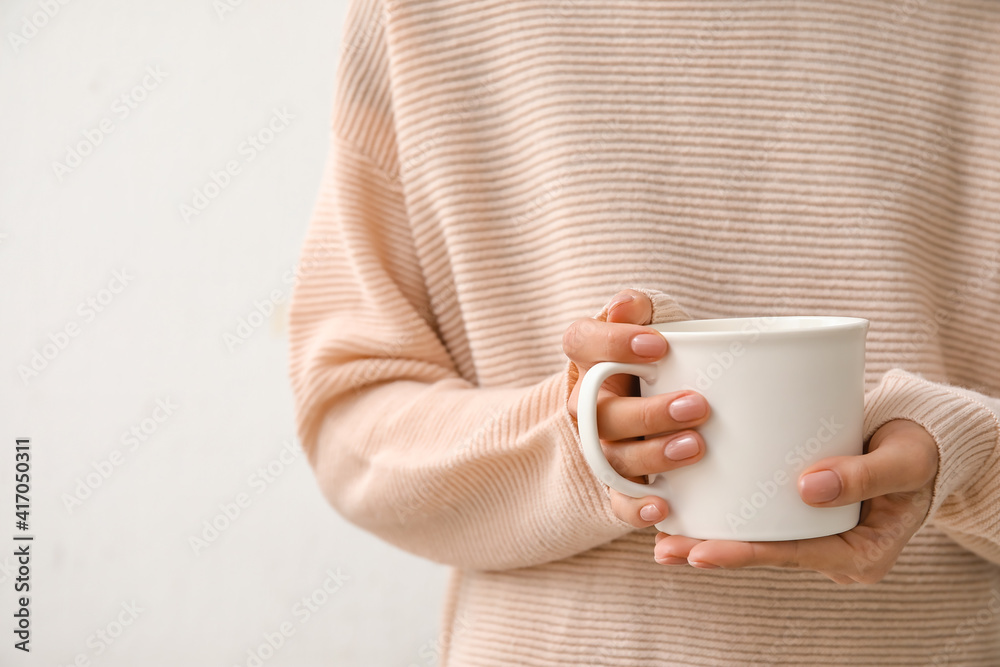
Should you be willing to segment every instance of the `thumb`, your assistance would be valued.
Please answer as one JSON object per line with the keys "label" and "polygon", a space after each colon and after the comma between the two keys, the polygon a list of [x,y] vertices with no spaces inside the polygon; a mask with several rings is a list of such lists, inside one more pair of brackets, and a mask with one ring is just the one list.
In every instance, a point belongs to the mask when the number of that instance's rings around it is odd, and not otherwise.
{"label": "thumb", "polygon": [[604,309],[604,318],[598,317],[608,322],[646,325],[650,323],[652,318],[652,303],[647,295],[636,290],[626,289],[615,295]]}
{"label": "thumb", "polygon": [[833,507],[851,504],[890,494],[916,491],[931,483],[937,471],[938,461],[935,441],[922,427],[912,422],[899,420],[885,424],[872,438],[869,453],[858,456],[835,457],[823,460],[806,469],[797,482],[800,495],[807,504],[820,507]]}

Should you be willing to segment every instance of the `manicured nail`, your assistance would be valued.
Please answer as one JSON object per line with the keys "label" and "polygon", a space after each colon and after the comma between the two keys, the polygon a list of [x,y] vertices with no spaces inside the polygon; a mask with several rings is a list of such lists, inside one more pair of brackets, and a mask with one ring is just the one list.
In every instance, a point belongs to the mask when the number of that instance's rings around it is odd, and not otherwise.
{"label": "manicured nail", "polygon": [[607,312],[609,316],[615,308],[633,301],[635,297],[630,294],[622,294],[615,297],[607,306]]}
{"label": "manicured nail", "polygon": [[664,454],[669,460],[680,461],[695,456],[699,451],[699,444],[696,438],[691,434],[685,434],[668,442],[665,447]]}
{"label": "manicured nail", "polygon": [[799,481],[800,494],[804,501],[815,503],[822,503],[832,501],[840,495],[842,488],[840,477],[833,471],[827,470],[806,474]]}
{"label": "manicured nail", "polygon": [[684,558],[682,558],[671,556],[666,556],[662,557],[658,557],[654,558],[657,563],[663,565],[687,565],[688,561]]}
{"label": "manicured nail", "polygon": [[631,339],[631,349],[637,355],[643,357],[655,358],[663,355],[666,351],[666,341],[661,335],[652,333],[642,333],[635,336]]}
{"label": "manicured nail", "polygon": [[658,521],[663,518],[660,509],[654,504],[648,504],[640,509],[639,515],[643,521],[652,522]]}
{"label": "manicured nail", "polygon": [[688,564],[694,567],[701,569],[719,569],[719,566],[711,563],[700,561],[696,561],[688,560]]}
{"label": "manicured nail", "polygon": [[670,403],[668,410],[670,415],[675,421],[682,422],[692,421],[704,417],[707,412],[707,404],[702,396],[695,394],[686,394],[676,399]]}

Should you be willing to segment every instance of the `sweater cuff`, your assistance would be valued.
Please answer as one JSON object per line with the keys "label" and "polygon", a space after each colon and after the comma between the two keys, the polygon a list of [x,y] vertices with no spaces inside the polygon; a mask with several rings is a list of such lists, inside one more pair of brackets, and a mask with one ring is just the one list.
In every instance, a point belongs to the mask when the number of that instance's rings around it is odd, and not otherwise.
{"label": "sweater cuff", "polygon": [[931,517],[951,495],[964,492],[974,486],[986,467],[986,462],[997,448],[998,424],[996,415],[983,403],[955,388],[931,382],[920,377],[900,370],[892,370],[885,374],[880,384],[865,397],[865,443],[884,424],[895,419],[906,419],[921,425],[936,441],[939,453],[939,467],[935,480],[930,508],[925,521]]}

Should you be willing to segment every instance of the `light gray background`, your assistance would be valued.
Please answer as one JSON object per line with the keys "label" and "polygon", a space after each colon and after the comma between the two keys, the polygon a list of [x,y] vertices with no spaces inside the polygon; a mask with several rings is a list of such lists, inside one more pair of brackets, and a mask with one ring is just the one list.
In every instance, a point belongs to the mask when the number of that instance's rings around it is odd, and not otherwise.
{"label": "light gray background", "polygon": [[[409,556],[348,525],[323,501],[302,453],[281,457],[283,444],[294,438],[283,324],[289,284],[324,164],[345,0],[285,3],[230,0],[231,12],[212,0],[153,3],[100,0],[10,0],[0,3],[3,42],[0,46],[0,329],[0,557],[0,665],[253,665],[248,654],[288,622],[295,632],[262,665],[433,665],[446,569]],[[21,435],[33,440],[32,654],[13,650],[13,440]],[[201,213],[186,221],[179,208],[233,159],[241,169]],[[189,542],[213,520],[243,492],[250,504],[197,554]],[[240,143],[267,127],[276,109],[293,117],[251,161]],[[114,633],[124,603],[142,610],[110,645],[98,638],[99,629]],[[88,133],[96,145],[69,173],[57,167]],[[226,344],[225,334],[236,335],[241,318],[259,324],[240,345]],[[280,304],[268,318],[249,315],[276,290]],[[88,477],[98,488],[70,509],[67,500]],[[22,377],[36,351],[51,356],[37,375]],[[294,605],[310,594],[323,603],[307,616]],[[121,440],[132,427],[146,430],[145,441]],[[269,483],[251,475],[268,464],[275,474]],[[169,416],[154,411],[159,400],[177,405]],[[322,590],[328,570],[338,577],[329,594]],[[131,95],[135,107],[124,116],[121,95]],[[91,298],[104,301],[100,313],[85,304]],[[43,25],[33,33],[24,20]],[[113,280],[123,270],[127,285]]]}

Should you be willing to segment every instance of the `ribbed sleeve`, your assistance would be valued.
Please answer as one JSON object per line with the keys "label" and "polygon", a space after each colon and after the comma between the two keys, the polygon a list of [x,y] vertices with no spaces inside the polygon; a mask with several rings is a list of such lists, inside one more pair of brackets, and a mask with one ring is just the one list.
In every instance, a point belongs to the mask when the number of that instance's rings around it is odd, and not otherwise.
{"label": "ribbed sleeve", "polygon": [[927,518],[967,547],[996,563],[1000,563],[1000,422],[997,417],[1000,401],[974,392],[932,382],[899,370],[887,373],[880,384],[866,398],[866,440],[884,423],[894,419],[907,419],[922,425],[934,438],[939,448],[939,469]]}
{"label": "ribbed sleeve", "polygon": [[[455,566],[440,642],[440,664],[455,667],[843,665],[1000,665],[1000,472],[997,452],[1000,364],[1000,4],[994,0],[874,3],[861,0],[354,0],[349,8],[337,86],[330,160],[305,244],[290,313],[290,362],[299,432],[325,496],[346,518],[409,551]],[[605,490],[585,466],[565,400],[577,378],[561,349],[562,332],[579,317],[604,317],[603,304],[627,286],[648,292],[655,319],[842,314],[870,319],[866,353],[867,435],[890,419],[911,419],[928,429],[941,449],[931,511],[883,581],[870,586],[838,586],[816,573],[780,569],[710,570],[660,566],[652,560],[655,531],[631,531],[611,515]]]}
{"label": "ribbed sleeve", "polygon": [[303,251],[303,268],[294,292],[291,313],[291,369],[301,440],[326,498],[349,520],[409,551],[443,563],[478,569],[523,567],[569,556],[622,535],[628,528],[611,514],[607,499],[584,462],[566,405],[565,373],[524,388],[482,388],[460,377],[451,357],[422,310],[427,301],[399,184],[351,143],[335,136],[329,166]]}

